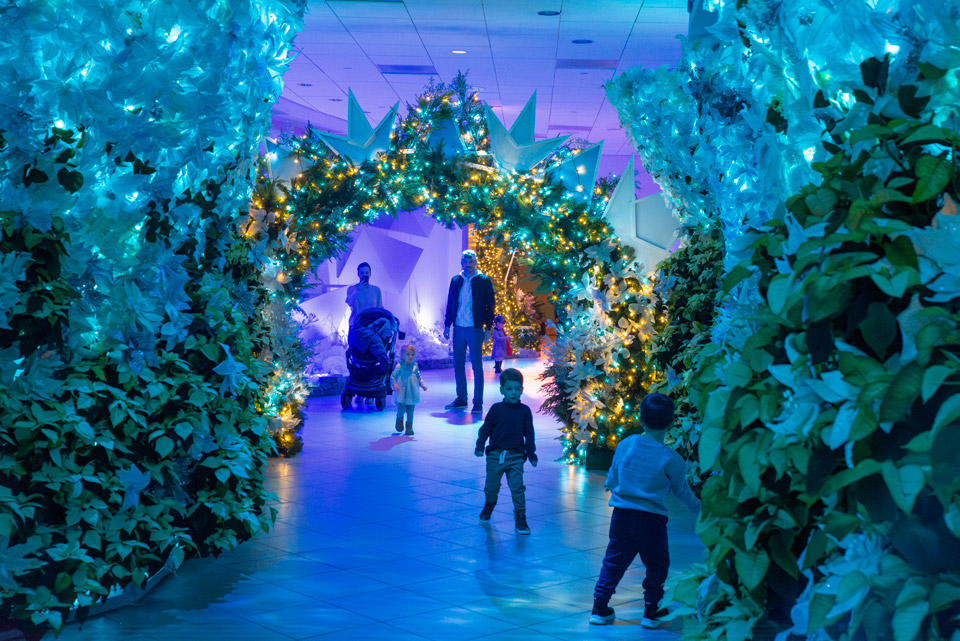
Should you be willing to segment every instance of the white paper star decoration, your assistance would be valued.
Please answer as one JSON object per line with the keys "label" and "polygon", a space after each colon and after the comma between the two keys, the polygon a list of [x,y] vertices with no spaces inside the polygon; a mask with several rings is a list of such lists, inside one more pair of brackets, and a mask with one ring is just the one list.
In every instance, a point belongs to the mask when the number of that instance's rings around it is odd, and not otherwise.
{"label": "white paper star decoration", "polygon": [[358,165],[366,161],[373,160],[378,153],[386,152],[390,145],[390,137],[396,122],[396,118],[399,102],[394,105],[387,114],[375,128],[371,127],[363,111],[352,92],[348,89],[348,131],[346,137],[324,132],[317,132],[318,136],[332,149],[341,156],[348,159],[352,163]]}
{"label": "white paper star decoration", "polygon": [[573,198],[582,202],[588,202],[593,198],[593,194],[603,143],[602,141],[582,150],[548,169],[547,173],[552,180],[561,182]]}
{"label": "white paper star decoration", "polygon": [[536,90],[532,95],[509,131],[505,127],[487,103],[484,103],[491,150],[496,161],[504,170],[521,172],[530,170],[552,153],[566,140],[567,136],[556,137],[534,143],[534,130],[536,103]]}
{"label": "white paper star decoration", "polygon": [[655,194],[636,201],[634,194],[634,161],[632,155],[604,211],[604,218],[611,225],[623,244],[634,249],[636,262],[643,265],[647,273],[652,273],[657,264],[667,257],[678,225],[676,220],[663,198],[662,194]]}

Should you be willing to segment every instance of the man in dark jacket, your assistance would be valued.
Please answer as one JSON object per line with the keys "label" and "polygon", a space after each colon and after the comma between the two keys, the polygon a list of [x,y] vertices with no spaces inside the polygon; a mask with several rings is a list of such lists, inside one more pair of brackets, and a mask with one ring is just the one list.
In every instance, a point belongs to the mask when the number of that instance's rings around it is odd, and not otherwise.
{"label": "man in dark jacket", "polygon": [[448,410],[467,408],[467,388],[465,368],[466,353],[469,349],[474,378],[474,392],[472,414],[482,414],[483,396],[483,373],[482,362],[484,341],[490,339],[495,306],[494,290],[491,279],[477,270],[477,254],[471,250],[465,250],[461,259],[462,272],[453,277],[449,287],[444,324],[444,338],[450,339],[450,327],[453,326],[453,348],[457,398],[446,406]]}

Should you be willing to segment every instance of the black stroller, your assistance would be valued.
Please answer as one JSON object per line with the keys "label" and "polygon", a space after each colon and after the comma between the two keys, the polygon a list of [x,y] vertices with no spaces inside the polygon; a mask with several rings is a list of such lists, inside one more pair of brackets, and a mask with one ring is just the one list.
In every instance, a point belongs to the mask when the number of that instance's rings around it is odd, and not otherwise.
{"label": "black stroller", "polygon": [[348,346],[346,357],[349,374],[344,390],[341,395],[341,405],[344,410],[349,406],[354,396],[358,398],[374,398],[377,410],[383,410],[386,405],[386,397],[393,393],[390,378],[395,366],[394,348],[398,337],[402,338],[403,334],[398,331],[398,319],[389,311],[382,308],[369,308],[359,313],[354,320],[348,335]]}

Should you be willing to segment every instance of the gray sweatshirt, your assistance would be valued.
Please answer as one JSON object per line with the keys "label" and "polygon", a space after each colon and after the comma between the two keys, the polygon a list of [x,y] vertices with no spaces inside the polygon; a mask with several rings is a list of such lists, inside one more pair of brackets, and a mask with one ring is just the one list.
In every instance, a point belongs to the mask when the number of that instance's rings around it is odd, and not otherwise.
{"label": "gray sweatshirt", "polygon": [[699,512],[700,502],[693,494],[686,481],[686,470],[684,460],[673,450],[647,435],[630,435],[618,444],[604,487],[611,491],[610,506],[644,511],[668,516],[665,498],[670,491],[693,512]]}

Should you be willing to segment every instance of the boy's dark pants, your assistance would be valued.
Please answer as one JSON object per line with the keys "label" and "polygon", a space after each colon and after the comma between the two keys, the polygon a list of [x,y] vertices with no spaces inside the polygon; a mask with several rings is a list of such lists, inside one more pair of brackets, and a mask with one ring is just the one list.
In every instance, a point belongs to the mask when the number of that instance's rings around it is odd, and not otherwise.
{"label": "boy's dark pants", "polygon": [[492,451],[486,454],[486,479],[484,487],[486,503],[496,503],[501,485],[501,477],[506,473],[508,486],[510,490],[515,511],[525,511],[525,487],[523,483],[523,472],[524,458],[522,453],[510,451]]}
{"label": "boy's dark pants", "polygon": [[670,563],[666,525],[666,516],[643,511],[623,508],[614,508],[611,520],[609,534],[610,538],[594,593],[595,598],[608,602],[627,569],[638,554],[646,570],[646,576],[643,582],[645,602],[654,608],[658,606],[664,594],[663,586],[667,576]]}

